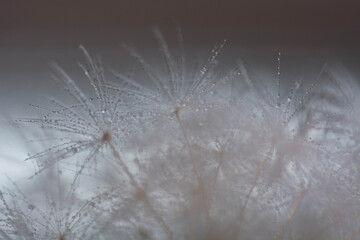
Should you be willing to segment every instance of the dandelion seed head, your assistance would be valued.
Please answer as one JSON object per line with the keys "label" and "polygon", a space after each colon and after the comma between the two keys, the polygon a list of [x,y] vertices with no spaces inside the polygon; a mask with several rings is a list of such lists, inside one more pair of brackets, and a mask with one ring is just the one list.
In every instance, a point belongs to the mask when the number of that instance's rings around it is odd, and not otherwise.
{"label": "dandelion seed head", "polygon": [[101,140],[104,142],[109,142],[107,143],[111,142],[111,135],[109,131],[105,131],[102,136]]}
{"label": "dandelion seed head", "polygon": [[149,231],[145,228],[141,226],[140,226],[138,230],[139,234],[142,240],[143,239],[150,239],[151,237],[151,235]]}
{"label": "dandelion seed head", "polygon": [[59,240],[66,240],[67,239],[65,234],[62,234],[59,236]]}
{"label": "dandelion seed head", "polygon": [[[346,81],[330,71],[328,78],[333,81],[331,86],[321,86],[319,76],[309,84],[297,80],[290,88],[283,84],[284,79],[281,75],[287,69],[280,69],[280,63],[286,62],[279,53],[274,73],[265,81],[259,79],[240,61],[239,70],[231,70],[223,77],[219,77],[218,56],[226,41],[219,43],[203,63],[195,67],[185,60],[182,35],[178,32],[179,51],[171,49],[159,29],[155,27],[154,34],[160,46],[160,53],[165,61],[157,65],[155,59],[146,59],[135,50],[127,49],[137,62],[128,74],[114,71],[118,83],[108,83],[100,59],[92,56],[80,45],[89,66],[79,64],[93,91],[90,98],[60,66],[54,65],[56,78],[69,98],[65,103],[57,99],[50,99],[52,107],[30,106],[45,113],[42,117],[23,119],[27,123],[36,124],[43,128],[45,137],[53,137],[59,142],[28,158],[37,160],[38,176],[30,181],[40,179],[47,184],[30,194],[15,190],[0,191],[0,239],[52,239],[56,240],[83,239],[200,239],[341,239],[358,237],[359,204],[358,169],[360,134],[357,110],[358,102],[354,81],[347,87]],[[221,84],[233,78],[237,81],[244,80],[238,94],[226,95],[226,89],[222,92]],[[59,177],[66,178],[66,184],[61,183]],[[40,171],[52,175],[46,178]]]}

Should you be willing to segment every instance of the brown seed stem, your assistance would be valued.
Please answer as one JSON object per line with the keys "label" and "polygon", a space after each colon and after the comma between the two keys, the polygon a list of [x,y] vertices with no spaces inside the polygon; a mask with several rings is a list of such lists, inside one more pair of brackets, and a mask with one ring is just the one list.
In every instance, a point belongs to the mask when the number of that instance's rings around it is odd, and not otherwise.
{"label": "brown seed stem", "polygon": [[354,240],[355,238],[356,237],[360,235],[360,230],[356,232],[344,240]]}
{"label": "brown seed stem", "polygon": [[189,153],[191,161],[193,165],[193,170],[197,178],[198,184],[202,183],[201,182],[200,174],[199,174],[195,160],[190,144],[189,139],[185,130],[185,128],[183,124],[183,122],[180,117],[180,110],[178,107],[174,112],[176,116],[178,122],[180,126],[181,130],[183,133],[186,144],[189,150]]}
{"label": "brown seed stem", "polygon": [[237,239],[238,235],[239,233],[240,235],[243,220],[245,216],[246,209],[249,201],[256,186],[265,168],[265,166],[268,161],[271,157],[273,153],[274,149],[274,143],[272,143],[272,145],[266,156],[263,161],[256,175],[256,177],[254,183],[253,183],[249,192],[247,196],[244,204],[242,208],[241,212],[237,225],[235,235]]}
{"label": "brown seed stem", "polygon": [[140,198],[143,202],[150,210],[155,219],[160,223],[168,235],[170,240],[174,239],[173,234],[169,227],[161,216],[156,210],[151,203],[148,196],[144,190],[138,183],[135,179],[134,175],[132,174],[127,166],[122,159],[119,153],[112,143],[113,142],[108,142],[109,145],[115,157],[118,159],[121,166],[126,174],[130,180],[131,183],[136,190],[138,195],[140,196]]}
{"label": "brown seed stem", "polygon": [[286,227],[293,217],[296,212],[297,211],[302,199],[303,199],[307,191],[306,189],[304,190],[303,190],[300,196],[293,205],[290,212],[287,217],[286,221],[285,222],[282,226],[278,233],[276,235],[273,240],[279,240],[284,231]]}
{"label": "brown seed stem", "polygon": [[218,164],[215,170],[214,178],[212,183],[208,199],[206,207],[206,232],[209,233],[210,227],[210,223],[211,221],[210,216],[210,212],[213,200],[213,196],[216,185],[218,178],[220,168],[223,157],[224,152],[222,150],[219,154]]}

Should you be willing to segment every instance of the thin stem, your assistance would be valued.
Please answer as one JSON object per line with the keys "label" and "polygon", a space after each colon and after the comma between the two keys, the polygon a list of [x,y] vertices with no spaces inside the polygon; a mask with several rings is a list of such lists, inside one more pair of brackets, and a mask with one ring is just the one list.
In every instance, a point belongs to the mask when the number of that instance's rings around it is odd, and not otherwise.
{"label": "thin stem", "polygon": [[168,235],[170,240],[174,239],[173,237],[173,233],[170,229],[169,227],[161,216],[156,210],[151,203],[148,196],[142,187],[140,187],[133,174],[132,174],[127,166],[122,159],[119,153],[112,143],[113,142],[108,142],[109,145],[112,151],[114,156],[118,159],[121,166],[128,177],[129,178],[132,185],[136,189],[137,193],[141,196],[140,198],[144,203],[150,210],[156,220],[161,223],[162,226]]}
{"label": "thin stem", "polygon": [[273,239],[274,240],[279,240],[284,231],[286,227],[293,217],[296,212],[297,211],[302,199],[303,199],[307,191],[306,189],[304,190],[303,190],[300,196],[293,205],[289,214],[288,215],[286,220],[279,231]]}
{"label": "thin stem", "polygon": [[254,183],[253,183],[249,192],[247,196],[244,204],[239,218],[235,235],[237,239],[238,234],[240,234],[243,220],[245,216],[246,209],[249,201],[256,186],[265,168],[265,166],[268,161],[271,157],[273,153],[274,149],[274,142],[271,147],[261,165],[256,175],[256,177]]}
{"label": "thin stem", "polygon": [[198,184],[202,183],[201,182],[201,180],[199,172],[198,172],[195,160],[190,144],[189,139],[185,130],[185,128],[183,124],[183,122],[180,117],[180,109],[176,109],[174,113],[175,113],[177,120],[180,126],[181,130],[183,133],[186,144],[189,150],[189,153],[191,161],[193,165],[193,169],[195,174],[197,178]]}
{"label": "thin stem", "polygon": [[215,171],[215,175],[212,183],[208,199],[206,207],[206,232],[209,233],[210,227],[210,220],[211,222],[210,216],[210,212],[213,200],[213,196],[216,185],[218,178],[220,168],[223,157],[224,152],[222,150],[219,154],[218,164]]}
{"label": "thin stem", "polygon": [[[196,176],[199,189],[200,191],[201,189],[201,178],[199,173],[197,169],[197,167],[190,144],[187,134],[184,127],[183,122],[180,117],[180,110],[181,109],[177,108],[174,113],[175,113],[177,120],[183,133],[186,144],[188,148],[191,161],[193,165],[193,170]],[[197,236],[196,231],[196,229],[193,234],[195,236]],[[196,239],[197,239],[197,237],[193,238]]]}
{"label": "thin stem", "polygon": [[344,240],[351,240],[356,239],[354,238],[360,235],[360,230],[356,232]]}

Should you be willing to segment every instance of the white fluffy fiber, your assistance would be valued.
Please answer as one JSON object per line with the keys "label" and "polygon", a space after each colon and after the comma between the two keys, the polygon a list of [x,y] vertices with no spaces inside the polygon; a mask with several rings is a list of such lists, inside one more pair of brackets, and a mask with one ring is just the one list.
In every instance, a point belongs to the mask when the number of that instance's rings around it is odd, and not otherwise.
{"label": "white fluffy fiber", "polygon": [[[135,50],[127,48],[138,63],[133,74],[113,72],[118,79],[108,83],[100,63],[83,49],[89,65],[82,67],[94,90],[92,94],[84,93],[73,79],[57,66],[56,71],[60,86],[65,89],[67,98],[54,100],[49,110],[45,110],[44,117],[21,119],[19,121],[40,125],[45,133],[55,137],[56,143],[44,144],[44,151],[29,157],[38,164],[37,174],[26,183],[30,190],[19,184],[12,184],[16,188],[6,187],[0,196],[0,239],[127,239],[228,240],[238,239],[255,240],[268,239],[281,240],[319,240],[360,239],[360,181],[359,145],[360,141],[359,84],[340,66],[327,66],[311,79],[283,88],[281,76],[269,76],[270,81],[258,80],[242,62],[227,74],[219,74],[217,57],[222,45],[215,49],[207,61],[194,71],[183,55],[182,50],[172,54],[160,32],[155,28],[155,36],[159,40],[165,63],[164,71],[154,72],[153,62],[142,58]],[[39,181],[47,187],[37,188]],[[149,82],[144,86],[139,79]],[[178,36],[182,48],[180,32]]]}

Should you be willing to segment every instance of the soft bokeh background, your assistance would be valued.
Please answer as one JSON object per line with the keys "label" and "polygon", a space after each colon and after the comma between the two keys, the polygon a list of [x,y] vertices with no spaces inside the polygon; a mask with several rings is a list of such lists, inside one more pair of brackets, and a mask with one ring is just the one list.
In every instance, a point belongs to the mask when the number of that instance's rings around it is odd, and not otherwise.
{"label": "soft bokeh background", "polygon": [[105,65],[124,71],[131,65],[130,57],[120,47],[121,43],[130,43],[137,47],[140,52],[159,48],[150,28],[155,24],[159,25],[170,45],[175,39],[174,25],[177,21],[183,30],[186,51],[197,50],[201,52],[207,50],[224,38],[229,39],[220,59],[230,67],[238,58],[244,58],[251,68],[270,81],[276,79],[277,53],[282,51],[282,81],[292,81],[298,76],[318,73],[324,63],[334,61],[345,66],[354,77],[360,76],[360,69],[358,65],[360,61],[360,13],[360,2],[355,0],[340,1],[330,0],[316,0],[312,1],[294,0],[269,1],[265,0],[239,0],[235,1],[195,0],[166,0],[144,1],[138,0],[76,1],[46,0],[22,1],[0,0],[0,109],[1,115],[0,130],[0,183],[4,178],[6,172],[12,179],[22,175],[25,170],[33,170],[32,164],[23,162],[29,147],[18,128],[10,126],[9,121],[17,118],[36,115],[34,108],[29,107],[29,103],[44,105],[45,97],[56,93],[56,89],[50,80],[49,61],[55,61],[86,86],[85,81],[75,63],[83,59],[78,48],[79,44],[85,45],[91,53],[102,56]]}

